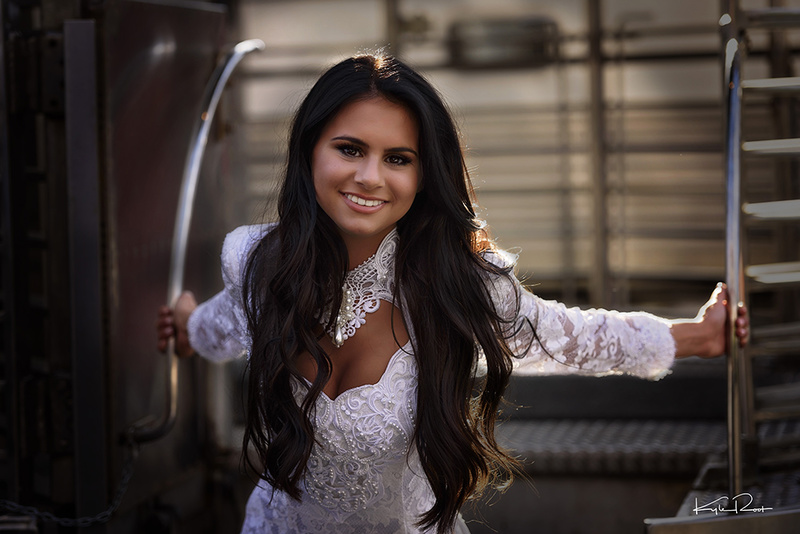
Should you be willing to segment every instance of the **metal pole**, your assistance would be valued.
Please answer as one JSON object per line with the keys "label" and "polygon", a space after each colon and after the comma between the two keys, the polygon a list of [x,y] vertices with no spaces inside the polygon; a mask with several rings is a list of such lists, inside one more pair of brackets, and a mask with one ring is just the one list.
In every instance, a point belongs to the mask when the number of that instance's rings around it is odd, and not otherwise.
{"label": "metal pole", "polygon": [[18,252],[13,248],[12,207],[16,199],[12,198],[12,165],[10,153],[10,136],[13,129],[8,91],[10,86],[7,71],[9,67],[7,59],[8,36],[5,16],[6,6],[0,4],[0,90],[0,235],[1,243],[0,286],[2,298],[0,305],[0,329],[1,341],[0,348],[3,352],[2,370],[0,376],[5,382],[0,395],[4,406],[0,409],[7,437],[2,449],[4,456],[0,461],[3,471],[0,479],[5,483],[7,499],[18,500],[20,491],[19,476],[20,463],[19,458],[18,404],[17,351],[17,324],[16,309],[15,262],[14,257]]}
{"label": "metal pole", "polygon": [[590,136],[594,209],[594,259],[591,280],[590,298],[594,306],[608,306],[611,300],[609,291],[610,271],[608,260],[608,239],[606,194],[607,190],[606,177],[606,146],[605,139],[606,133],[603,82],[603,68],[601,0],[587,0],[590,83],[590,110],[591,132]]}
{"label": "metal pole", "polygon": [[399,0],[385,0],[386,12],[386,46],[388,51],[396,57],[400,57],[401,52],[400,35],[400,26],[401,24],[399,8]]}
{"label": "metal pole", "polygon": [[722,0],[721,32],[724,49],[723,88],[726,106],[725,143],[725,164],[727,197],[726,208],[726,280],[728,288],[729,312],[729,327],[727,368],[728,372],[728,456],[729,496],[738,495],[742,491],[741,395],[741,355],[733,326],[737,315],[737,304],[740,299],[741,251],[740,245],[741,215],[741,188],[740,165],[741,134],[740,33],[737,23],[737,2],[733,0]]}

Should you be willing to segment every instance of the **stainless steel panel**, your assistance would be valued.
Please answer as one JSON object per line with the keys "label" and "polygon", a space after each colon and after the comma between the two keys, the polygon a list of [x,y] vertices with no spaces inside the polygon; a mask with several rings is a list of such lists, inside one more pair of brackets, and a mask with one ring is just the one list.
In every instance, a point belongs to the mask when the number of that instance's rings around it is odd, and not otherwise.
{"label": "stainless steel panel", "polygon": [[[108,301],[110,412],[113,421],[112,440],[137,419],[163,411],[164,356],[155,350],[155,313],[167,293],[170,246],[181,179],[192,130],[208,78],[212,72],[225,39],[225,11],[218,5],[195,2],[149,2],[122,1],[112,4],[105,16],[105,112],[107,172],[105,179]],[[180,362],[181,389],[176,426],[164,439],[144,446],[123,509],[174,488],[202,467],[204,439],[204,364],[198,360]],[[188,249],[186,287],[194,289],[200,298],[208,296],[220,287],[218,252],[228,225],[223,219],[224,207],[233,185],[221,166],[227,150],[218,130],[210,139],[197,194],[195,222],[191,230]],[[202,499],[192,499],[187,507],[203,507]],[[118,469],[123,463],[118,451],[113,465]]]}

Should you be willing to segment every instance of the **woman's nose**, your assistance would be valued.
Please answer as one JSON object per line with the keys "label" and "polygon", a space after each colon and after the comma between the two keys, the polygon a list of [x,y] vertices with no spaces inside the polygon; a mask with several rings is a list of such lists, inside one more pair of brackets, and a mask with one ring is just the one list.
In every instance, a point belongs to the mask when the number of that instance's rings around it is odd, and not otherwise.
{"label": "woman's nose", "polygon": [[383,180],[379,158],[365,158],[357,170],[355,177],[355,182],[366,189],[374,189],[380,186]]}

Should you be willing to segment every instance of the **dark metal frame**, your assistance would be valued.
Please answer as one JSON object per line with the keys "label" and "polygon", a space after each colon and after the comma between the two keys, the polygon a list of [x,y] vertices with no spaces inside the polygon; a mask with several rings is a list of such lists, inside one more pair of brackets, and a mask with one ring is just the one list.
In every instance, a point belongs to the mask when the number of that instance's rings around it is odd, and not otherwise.
{"label": "dark metal frame", "polygon": [[[98,107],[95,38],[95,22],[87,20],[71,20],[64,23],[65,105],[67,184],[68,190],[70,298],[71,307],[73,396],[76,512],[78,517],[94,515],[106,507],[108,477],[106,447],[107,429],[107,396],[103,322],[103,275],[101,207],[97,112]],[[103,532],[105,527],[100,525],[82,530],[86,532]]]}
{"label": "dark metal frame", "polygon": [[9,107],[7,61],[7,38],[5,34],[5,15],[6,3],[0,5],[0,31],[3,35],[0,39],[0,181],[0,215],[2,219],[0,223],[0,290],[0,328],[2,328],[0,354],[0,393],[3,397],[4,412],[0,414],[2,421],[1,431],[5,434],[3,451],[4,455],[2,469],[7,499],[18,499],[18,434],[17,430],[18,408],[15,352],[16,348],[15,317],[13,312],[14,292],[14,251],[12,246],[11,225],[11,198],[9,143]]}

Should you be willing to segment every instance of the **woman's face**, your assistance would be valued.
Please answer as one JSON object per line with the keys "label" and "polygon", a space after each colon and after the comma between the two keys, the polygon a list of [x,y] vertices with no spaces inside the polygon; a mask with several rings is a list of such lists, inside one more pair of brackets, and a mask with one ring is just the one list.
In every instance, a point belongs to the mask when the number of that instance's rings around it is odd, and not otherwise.
{"label": "woman's face", "polygon": [[313,150],[312,171],[318,204],[335,223],[352,256],[356,249],[374,251],[380,242],[395,226],[397,222],[410,209],[418,189],[420,176],[417,121],[405,108],[380,97],[352,102],[345,106],[323,130]]}

